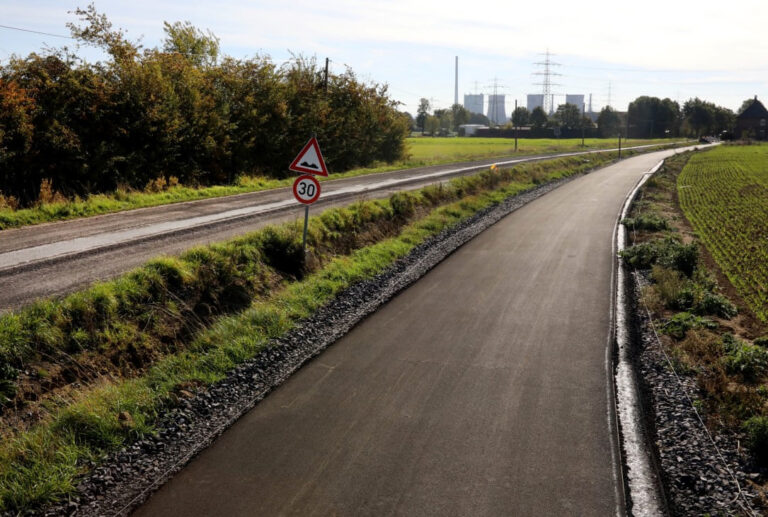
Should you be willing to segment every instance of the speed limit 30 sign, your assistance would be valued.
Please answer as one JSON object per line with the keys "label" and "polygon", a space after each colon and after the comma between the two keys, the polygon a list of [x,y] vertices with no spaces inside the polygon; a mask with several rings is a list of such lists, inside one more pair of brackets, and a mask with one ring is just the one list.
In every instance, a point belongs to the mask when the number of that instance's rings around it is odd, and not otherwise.
{"label": "speed limit 30 sign", "polygon": [[314,203],[320,197],[320,183],[314,176],[308,175],[302,175],[296,179],[293,185],[293,194],[298,202],[308,205]]}

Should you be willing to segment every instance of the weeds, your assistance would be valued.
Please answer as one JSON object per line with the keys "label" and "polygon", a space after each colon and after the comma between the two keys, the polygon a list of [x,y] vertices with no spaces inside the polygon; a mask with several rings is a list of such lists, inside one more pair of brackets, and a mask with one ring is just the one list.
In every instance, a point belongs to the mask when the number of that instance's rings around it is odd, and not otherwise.
{"label": "weeds", "polygon": [[630,266],[636,269],[648,269],[657,264],[667,268],[679,271],[688,277],[692,276],[698,262],[698,249],[695,243],[684,244],[674,237],[668,236],[663,238],[634,245],[621,252],[621,255]]}
{"label": "weeds", "polygon": [[641,230],[653,232],[671,230],[668,220],[657,214],[640,214],[639,216],[631,218],[626,218],[622,220],[622,224],[633,230],[637,231]]}

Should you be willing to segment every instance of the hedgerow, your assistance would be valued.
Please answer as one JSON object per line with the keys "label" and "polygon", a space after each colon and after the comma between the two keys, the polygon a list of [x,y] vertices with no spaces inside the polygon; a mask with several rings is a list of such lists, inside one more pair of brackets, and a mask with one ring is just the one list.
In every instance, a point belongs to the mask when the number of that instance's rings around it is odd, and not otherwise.
{"label": "hedgerow", "polygon": [[[0,69],[0,207],[54,202],[56,191],[70,196],[113,191],[119,187],[151,190],[178,182],[188,186],[232,183],[238,174],[259,173],[279,178],[287,175],[286,166],[313,132],[323,143],[323,153],[329,169],[339,171],[403,158],[409,123],[398,111],[385,86],[360,82],[351,70],[325,76],[315,60],[297,56],[281,67],[265,55],[243,60],[219,56],[219,40],[213,35],[182,23],[165,24],[166,38],[161,48],[145,49],[129,40],[92,6],[75,11],[85,24],[69,26],[79,44],[98,46],[110,57],[106,62],[87,63],[65,47],[13,58]],[[53,210],[64,205],[52,203]]]}

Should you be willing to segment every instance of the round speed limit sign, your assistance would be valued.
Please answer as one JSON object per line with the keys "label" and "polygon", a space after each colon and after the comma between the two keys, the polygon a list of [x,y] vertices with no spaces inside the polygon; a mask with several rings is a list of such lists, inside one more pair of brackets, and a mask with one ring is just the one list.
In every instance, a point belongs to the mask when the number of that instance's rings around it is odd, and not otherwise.
{"label": "round speed limit sign", "polygon": [[309,205],[317,201],[320,195],[320,185],[318,181],[314,176],[308,175],[303,175],[296,179],[293,185],[293,193],[295,198],[301,203]]}

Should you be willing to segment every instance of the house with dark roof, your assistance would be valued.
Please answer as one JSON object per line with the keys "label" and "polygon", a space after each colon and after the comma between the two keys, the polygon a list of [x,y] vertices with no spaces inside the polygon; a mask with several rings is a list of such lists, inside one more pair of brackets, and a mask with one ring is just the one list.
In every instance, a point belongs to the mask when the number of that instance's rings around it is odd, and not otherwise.
{"label": "house with dark roof", "polygon": [[736,117],[735,136],[738,138],[751,138],[759,140],[766,140],[768,137],[768,125],[768,111],[755,95],[754,101],[740,114]]}

